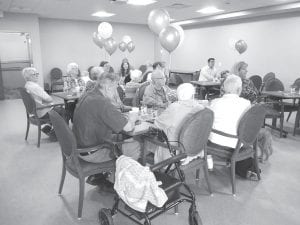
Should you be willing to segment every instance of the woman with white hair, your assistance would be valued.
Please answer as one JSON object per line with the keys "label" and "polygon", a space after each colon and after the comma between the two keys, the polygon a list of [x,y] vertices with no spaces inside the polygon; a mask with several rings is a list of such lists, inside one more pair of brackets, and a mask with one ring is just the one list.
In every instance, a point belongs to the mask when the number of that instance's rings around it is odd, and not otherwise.
{"label": "woman with white hair", "polygon": [[80,90],[80,86],[78,81],[79,77],[79,67],[77,63],[73,62],[67,65],[66,76],[64,80],[64,91],[78,91]]}
{"label": "woman with white hair", "polygon": [[[177,93],[178,101],[172,103],[156,118],[154,123],[156,127],[164,131],[167,136],[169,141],[177,141],[180,130],[182,127],[184,121],[205,107],[197,102],[199,101],[194,100],[195,89],[193,85],[189,83],[184,83],[179,85],[177,89]],[[155,163],[159,162],[170,157],[169,150],[161,147],[155,147]],[[153,146],[149,148],[153,148]]]}
{"label": "woman with white hair", "polygon": [[126,82],[125,89],[125,99],[134,99],[135,97],[136,91],[141,85],[140,81],[141,81],[142,76],[142,72],[139,70],[131,70],[130,75],[131,81],[127,83]]}

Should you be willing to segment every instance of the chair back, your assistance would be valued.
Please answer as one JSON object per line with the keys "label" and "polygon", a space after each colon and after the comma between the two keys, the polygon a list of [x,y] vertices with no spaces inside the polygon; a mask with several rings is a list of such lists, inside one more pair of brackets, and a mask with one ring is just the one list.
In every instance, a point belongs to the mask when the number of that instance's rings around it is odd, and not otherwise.
{"label": "chair back", "polygon": [[58,68],[55,68],[51,69],[50,73],[51,81],[59,80],[62,79],[62,70]]}
{"label": "chair back", "polygon": [[263,78],[263,83],[265,83],[269,81],[270,80],[276,79],[275,78],[275,73],[271,72],[267,73]]}
{"label": "chair back", "polygon": [[143,99],[143,98],[145,91],[146,87],[151,83],[149,82],[145,82],[137,89],[136,94],[136,98],[135,96],[136,102],[136,106],[138,106],[136,107],[141,106],[141,102]]}
{"label": "chair back", "polygon": [[143,75],[147,69],[147,66],[145,65],[141,65],[139,68],[139,69],[142,73]]}
{"label": "chair back", "polygon": [[66,122],[58,113],[53,110],[52,110],[48,112],[52,124],[57,138],[61,148],[62,154],[67,158],[71,157],[73,153],[75,153],[77,146],[76,140],[74,135],[72,131],[69,127]]}
{"label": "chair back", "polygon": [[26,109],[27,114],[29,115],[33,115],[37,116],[36,111],[36,104],[31,94],[27,92],[26,88],[21,88],[19,89],[21,97]]}
{"label": "chair back", "polygon": [[261,90],[262,82],[262,78],[258,75],[254,75],[249,78],[253,83],[257,90]]}
{"label": "chair back", "polygon": [[299,91],[300,87],[300,78],[299,78],[297,79],[296,79],[293,85],[294,88],[295,86],[296,91]]}
{"label": "chair back", "polygon": [[185,151],[185,153],[189,156],[193,156],[197,155],[200,151],[204,149],[205,150],[209,135],[211,131],[213,123],[214,117],[213,113],[210,109],[206,108],[196,113],[189,118],[185,122],[179,133],[179,142],[183,144]]}
{"label": "chair back", "polygon": [[284,86],[283,84],[279,79],[275,78],[273,80],[269,80],[269,81],[265,83],[265,91],[284,91]]}
{"label": "chair back", "polygon": [[199,79],[200,74],[201,70],[194,72],[192,80],[194,81],[198,81]]}
{"label": "chair back", "polygon": [[237,133],[240,142],[247,145],[252,145],[255,141],[260,129],[263,125],[266,112],[266,110],[263,105],[259,104],[255,104],[257,105],[252,106],[241,118],[239,122]]}
{"label": "chair back", "polygon": [[184,83],[182,78],[179,76],[181,75],[175,74],[174,79],[175,77],[175,82],[176,86],[178,86],[183,83]]}

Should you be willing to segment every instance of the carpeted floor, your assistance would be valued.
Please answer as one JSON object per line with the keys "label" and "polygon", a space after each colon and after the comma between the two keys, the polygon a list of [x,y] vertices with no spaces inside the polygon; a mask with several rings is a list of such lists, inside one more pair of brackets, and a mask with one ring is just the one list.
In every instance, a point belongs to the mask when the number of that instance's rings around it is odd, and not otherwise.
{"label": "carpeted floor", "polygon": [[[67,174],[62,196],[57,195],[58,188],[61,172],[61,157],[58,143],[49,142],[46,136],[42,136],[41,148],[36,148],[37,138],[37,127],[31,127],[28,140],[24,141],[26,120],[25,111],[22,100],[12,100],[0,101],[0,145],[2,160],[0,164],[0,225],[68,225],[81,224],[94,225],[98,224],[97,215],[100,208],[112,206],[113,196],[94,187],[86,184],[83,217],[81,221],[76,220],[78,197],[78,180]],[[213,197],[209,196],[206,187],[205,181],[201,173],[201,179],[198,183],[194,181],[195,174],[192,172],[187,174],[188,183],[196,194],[198,211],[205,225],[300,225],[300,135],[294,137],[289,134],[287,138],[279,139],[278,134],[274,131],[274,152],[269,161],[261,165],[263,179],[259,182],[237,179],[237,197],[232,197],[228,170],[224,169],[215,169],[210,174],[211,181],[214,193]],[[179,215],[174,215],[172,210],[154,220],[153,224],[171,225],[176,224],[188,224],[187,213],[187,204],[182,204],[179,208]],[[133,223],[121,215],[114,217],[115,224],[128,225]],[[289,128],[292,124],[286,124]]]}

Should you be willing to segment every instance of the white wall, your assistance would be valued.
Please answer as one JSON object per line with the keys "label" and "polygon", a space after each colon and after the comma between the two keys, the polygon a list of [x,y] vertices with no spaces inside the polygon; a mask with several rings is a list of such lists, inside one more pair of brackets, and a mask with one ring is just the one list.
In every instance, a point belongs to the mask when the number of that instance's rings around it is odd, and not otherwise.
{"label": "white wall", "polygon": [[59,67],[65,72],[67,63],[74,61],[78,63],[82,71],[87,69],[90,65],[99,65],[99,62],[103,60],[110,61],[115,70],[119,69],[122,60],[126,55],[132,65],[138,68],[148,60],[153,61],[154,59],[154,38],[148,27],[139,25],[117,24],[116,23],[112,24],[113,28],[113,38],[119,43],[124,35],[130,35],[136,47],[132,53],[123,53],[118,49],[110,58],[103,48],[102,50],[94,44],[92,40],[92,35],[95,30],[96,32],[99,23],[93,22],[47,19],[39,19],[42,54],[44,75],[48,81],[49,77],[49,72],[54,67]]}
{"label": "white wall", "polygon": [[[0,31],[14,31],[25,32],[29,33],[32,41],[32,47],[33,63],[36,68],[40,71],[42,71],[43,70],[40,44],[40,38],[39,23],[38,18],[36,15],[28,14],[20,14],[8,13],[4,13],[4,17],[0,19]],[[43,76],[40,76],[39,81],[39,82],[43,87]]]}
{"label": "white wall", "polygon": [[[206,64],[208,57],[216,57],[216,65],[221,70],[231,68],[235,61],[244,60],[249,64],[248,71],[248,76],[257,74],[262,76],[271,71],[275,72],[277,77],[285,84],[286,88],[297,78],[300,77],[300,14],[293,17],[274,17],[270,19],[260,21],[256,20],[248,21],[241,23],[232,22],[232,24],[212,25],[205,27],[194,27],[189,29],[185,29],[185,39],[182,45],[172,53],[172,57],[171,68],[183,70],[197,70]],[[231,39],[242,39],[246,41],[248,45],[248,49],[244,54],[240,55],[234,49],[230,47],[229,43]],[[161,57],[168,62],[168,55],[164,52]],[[156,47],[156,51],[155,55],[159,56],[160,47]]]}

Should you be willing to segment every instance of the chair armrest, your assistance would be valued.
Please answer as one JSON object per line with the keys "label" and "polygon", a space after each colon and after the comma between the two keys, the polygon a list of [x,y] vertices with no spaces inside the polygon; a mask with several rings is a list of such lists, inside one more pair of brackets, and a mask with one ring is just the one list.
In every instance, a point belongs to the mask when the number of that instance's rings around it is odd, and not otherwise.
{"label": "chair armrest", "polygon": [[182,153],[177,155],[160,162],[150,167],[151,171],[154,172],[164,167],[174,163],[178,162],[183,159],[187,157],[187,154],[186,153]]}
{"label": "chair armrest", "polygon": [[50,108],[58,106],[64,106],[64,103],[57,103],[59,104],[55,104],[44,106],[38,107],[36,108],[37,110],[41,109]]}
{"label": "chair armrest", "polygon": [[212,129],[211,133],[212,132],[226,137],[234,138],[238,138],[238,136],[236,135],[229,134],[218,130]]}

